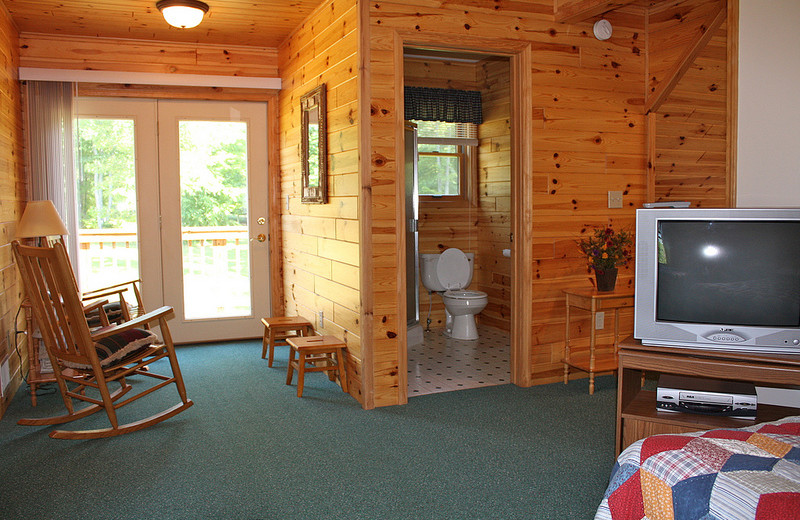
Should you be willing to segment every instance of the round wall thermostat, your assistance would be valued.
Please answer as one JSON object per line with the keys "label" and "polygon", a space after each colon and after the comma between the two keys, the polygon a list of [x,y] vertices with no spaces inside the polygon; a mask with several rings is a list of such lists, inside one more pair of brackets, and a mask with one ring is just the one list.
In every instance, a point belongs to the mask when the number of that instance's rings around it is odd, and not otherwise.
{"label": "round wall thermostat", "polygon": [[610,22],[606,19],[602,19],[595,22],[593,27],[593,31],[596,38],[601,41],[606,40],[610,38],[612,34],[612,26]]}

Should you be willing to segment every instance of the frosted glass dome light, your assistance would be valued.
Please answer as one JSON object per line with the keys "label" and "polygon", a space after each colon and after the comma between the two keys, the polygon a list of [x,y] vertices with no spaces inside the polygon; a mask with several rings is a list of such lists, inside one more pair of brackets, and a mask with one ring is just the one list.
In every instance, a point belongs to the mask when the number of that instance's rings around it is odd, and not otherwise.
{"label": "frosted glass dome light", "polygon": [[209,6],[203,2],[195,0],[161,0],[155,4],[158,10],[159,9],[167,22],[171,25],[178,28],[193,28],[200,24],[205,14],[209,10]]}

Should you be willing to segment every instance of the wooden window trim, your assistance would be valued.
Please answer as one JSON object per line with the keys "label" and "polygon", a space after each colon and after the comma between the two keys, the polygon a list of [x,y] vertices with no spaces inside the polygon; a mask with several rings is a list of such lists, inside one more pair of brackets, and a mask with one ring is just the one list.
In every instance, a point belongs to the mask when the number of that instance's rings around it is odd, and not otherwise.
{"label": "wooden window trim", "polygon": [[419,195],[419,203],[428,207],[464,207],[477,206],[477,186],[478,182],[477,159],[477,147],[472,145],[458,144],[459,152],[455,153],[417,152],[421,156],[458,156],[460,168],[459,177],[459,195]]}

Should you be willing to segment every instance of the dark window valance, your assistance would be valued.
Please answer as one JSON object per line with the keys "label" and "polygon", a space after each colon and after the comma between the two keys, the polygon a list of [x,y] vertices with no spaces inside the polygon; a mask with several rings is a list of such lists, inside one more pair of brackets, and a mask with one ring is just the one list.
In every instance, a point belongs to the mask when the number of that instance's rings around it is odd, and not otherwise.
{"label": "dark window valance", "polygon": [[479,91],[469,91],[420,87],[405,87],[405,120],[441,121],[455,123],[467,123],[482,124],[481,96]]}

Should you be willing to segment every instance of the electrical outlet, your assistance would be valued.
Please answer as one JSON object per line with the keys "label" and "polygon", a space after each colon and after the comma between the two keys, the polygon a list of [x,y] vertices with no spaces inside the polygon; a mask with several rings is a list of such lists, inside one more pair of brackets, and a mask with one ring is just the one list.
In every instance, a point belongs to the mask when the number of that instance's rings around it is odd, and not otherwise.
{"label": "electrical outlet", "polygon": [[608,191],[608,208],[613,209],[623,208],[623,191]]}
{"label": "electrical outlet", "polygon": [[604,312],[597,312],[595,318],[595,328],[596,330],[600,330],[604,329],[604,319],[605,317]]}
{"label": "electrical outlet", "polygon": [[318,313],[318,322],[317,326],[320,330],[324,328],[324,311],[320,310]]}

